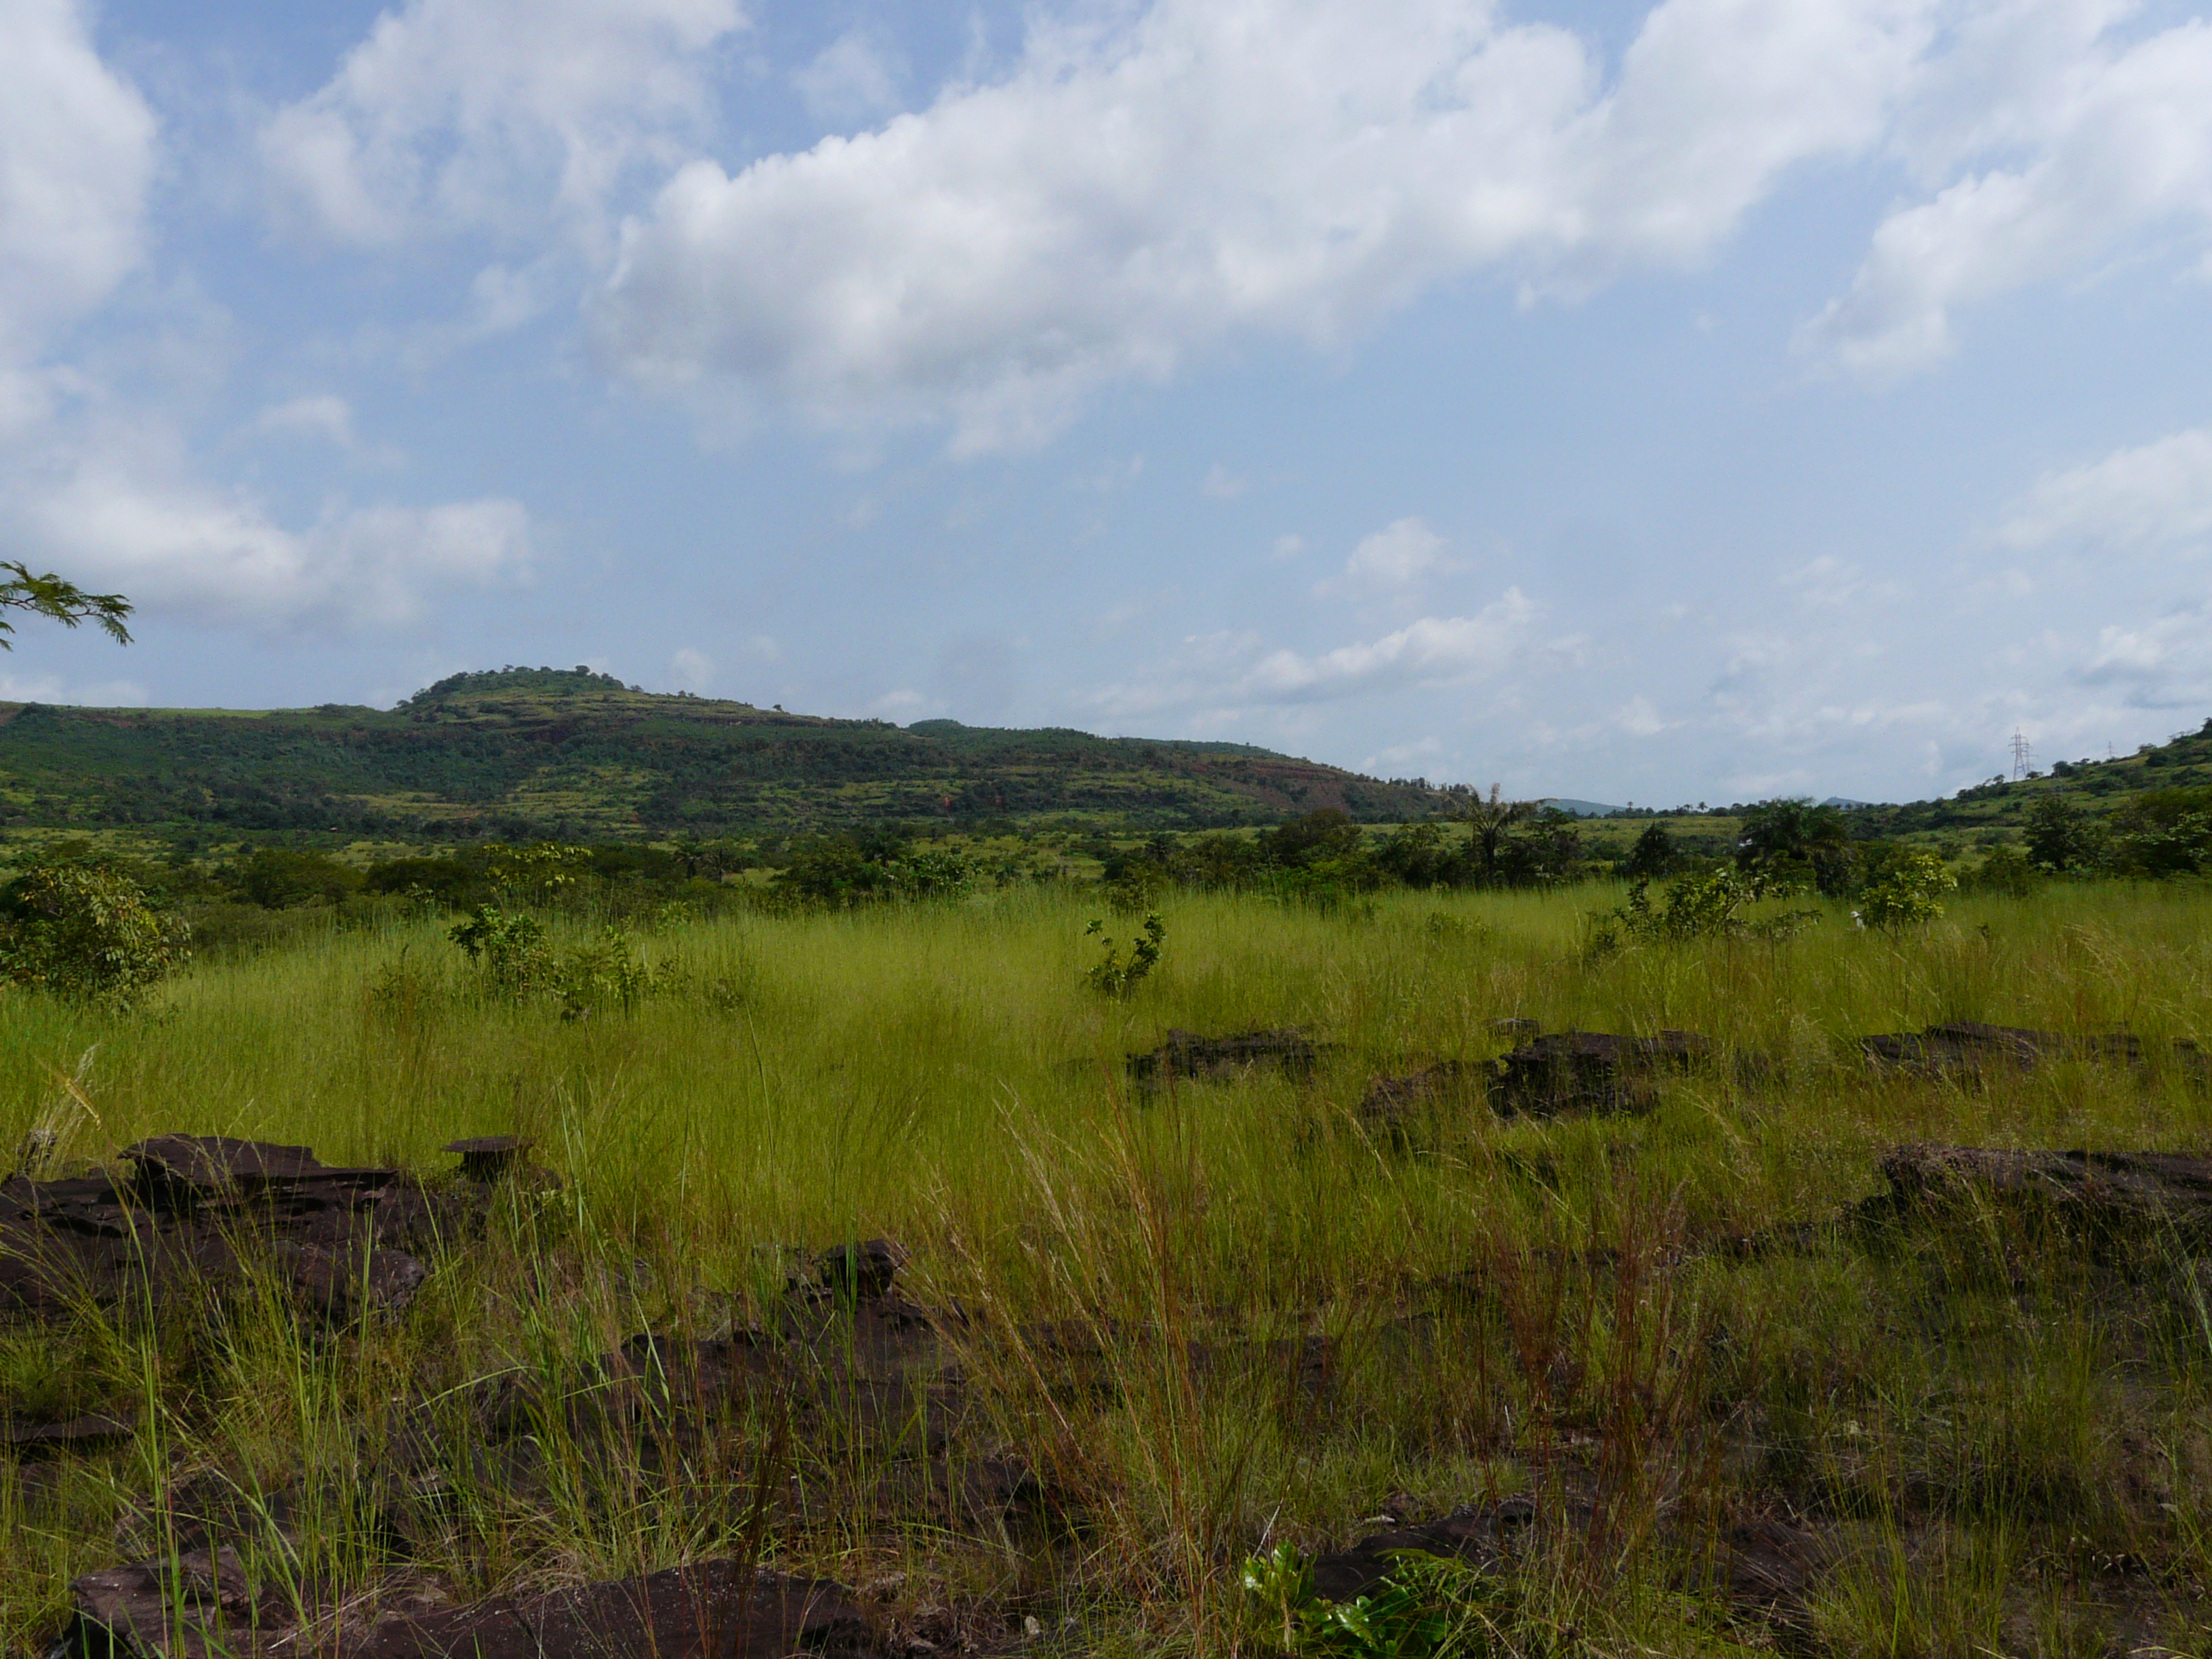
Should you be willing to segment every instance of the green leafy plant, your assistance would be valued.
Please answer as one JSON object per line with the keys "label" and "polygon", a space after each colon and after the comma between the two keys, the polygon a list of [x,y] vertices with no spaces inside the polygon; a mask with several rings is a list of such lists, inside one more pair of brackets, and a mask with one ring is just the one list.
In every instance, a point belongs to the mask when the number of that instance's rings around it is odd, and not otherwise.
{"label": "green leafy plant", "polygon": [[2095,866],[2104,852],[2107,827],[2081,807],[2072,796],[2054,791],[2039,795],[2027,811],[2024,836],[2027,860],[2035,866],[2058,872],[2080,871]]}
{"label": "green leafy plant", "polygon": [[631,936],[611,923],[583,944],[556,951],[538,918],[484,904],[453,927],[448,935],[473,962],[482,965],[494,994],[514,999],[543,994],[560,1000],[563,1019],[580,1019],[601,1006],[614,1006],[627,1012],[647,994],[675,988],[681,977],[672,967],[656,969],[644,961]]}
{"label": "green leafy plant", "polygon": [[587,1017],[595,1007],[610,1003],[628,1012],[647,995],[673,984],[674,975],[667,969],[658,972],[644,962],[630,937],[618,927],[609,924],[596,938],[561,954],[554,977],[554,988],[562,1000],[562,1018],[573,1020]]}
{"label": "green leafy plant", "polygon": [[1097,937],[1103,951],[1103,958],[1085,971],[1086,981],[1109,997],[1121,998],[1153,971],[1160,960],[1167,929],[1159,915],[1155,912],[1146,914],[1137,935],[1131,939],[1126,959],[1114,939],[1105,933],[1103,919],[1093,918],[1085,928],[1085,937]]}
{"label": "green leafy plant", "polygon": [[556,965],[543,922],[532,916],[490,904],[480,905],[449,930],[449,937],[472,962],[482,965],[495,992],[512,997],[551,986]]}
{"label": "green leafy plant", "polygon": [[1634,882],[1623,905],[1595,920],[1592,927],[1592,947],[1601,952],[1630,940],[1674,943],[1736,935],[1770,939],[1788,938],[1818,922],[1820,912],[1803,909],[1750,921],[1741,914],[1748,904],[1789,890],[1756,872],[1747,873],[1725,867],[1680,878],[1665,890],[1661,902],[1654,904],[1648,881]]}
{"label": "green leafy plant", "polygon": [[189,957],[189,928],[155,909],[139,884],[120,871],[100,864],[56,863],[38,866],[11,882],[0,899],[8,918],[0,942],[0,971],[16,983],[42,988],[66,997],[128,1005]]}
{"label": "green leafy plant", "polygon": [[1300,1659],[1533,1659],[1572,1645],[1572,1635],[1529,1616],[1513,1578],[1417,1550],[1393,1552],[1393,1569],[1375,1589],[1347,1601],[1330,1601],[1315,1594],[1310,1563],[1291,1547],[1279,1546],[1267,1554],[1248,1558],[1240,1576],[1249,1612],[1264,1639]]}
{"label": "green leafy plant", "polygon": [[590,862],[589,849],[547,842],[521,848],[495,849],[486,872],[490,883],[500,893],[518,895],[543,903],[558,891],[575,884]]}
{"label": "green leafy plant", "polygon": [[1899,854],[1887,870],[1863,893],[1856,915],[1864,925],[1887,930],[1934,921],[1944,913],[1940,896],[1958,887],[1957,880],[1944,867],[1940,857],[1932,853],[1916,849]]}
{"label": "green leafy plant", "polygon": [[2018,846],[2002,842],[1988,849],[1981,864],[1971,872],[1967,881],[1976,890],[2018,898],[2027,896],[2033,891],[2039,874],[2037,866]]}

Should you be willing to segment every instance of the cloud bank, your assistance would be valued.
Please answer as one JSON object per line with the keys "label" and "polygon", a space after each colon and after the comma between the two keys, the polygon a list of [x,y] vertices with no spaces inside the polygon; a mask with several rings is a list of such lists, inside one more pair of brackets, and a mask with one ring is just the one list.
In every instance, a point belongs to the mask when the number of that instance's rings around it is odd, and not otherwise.
{"label": "cloud bank", "polygon": [[1125,22],[1038,21],[1015,69],[996,82],[950,88],[927,109],[731,172],[712,159],[691,161],[623,231],[619,258],[591,307],[602,358],[619,373],[669,389],[734,386],[836,424],[948,418],[959,453],[1035,443],[1058,429],[1088,392],[1120,377],[1158,380],[1224,337],[1249,330],[1332,345],[1439,283],[1495,266],[1539,289],[1577,290],[1626,268],[1676,267],[1703,260],[1788,169],[1812,158],[1860,152],[1881,138],[1889,100],[1928,34],[1927,6],[1904,0],[1670,0],[1648,18],[1610,91],[1578,37],[1548,23],[1510,24],[1485,0],[1420,0],[1388,13],[1338,0],[1164,0]]}

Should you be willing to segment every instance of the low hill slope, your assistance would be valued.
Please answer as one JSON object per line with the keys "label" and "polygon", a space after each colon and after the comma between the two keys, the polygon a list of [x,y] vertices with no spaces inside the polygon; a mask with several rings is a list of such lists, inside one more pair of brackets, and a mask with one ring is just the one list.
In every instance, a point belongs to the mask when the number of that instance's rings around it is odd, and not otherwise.
{"label": "low hill slope", "polygon": [[516,669],[452,676],[386,712],[348,705],[261,712],[86,708],[0,703],[0,817],[11,825],[241,836],[294,830],[413,841],[477,836],[588,838],[781,833],[897,818],[966,823],[1075,816],[1115,828],[1182,829],[1269,822],[1329,806],[1370,822],[1427,816],[1447,798],[1422,786],[1388,783],[1248,745],[1095,737],[1078,731],[975,728],[942,720],[902,728],[878,720],[833,720],[691,696],[642,693],[589,671]]}
{"label": "low hill slope", "polygon": [[2163,744],[2145,744],[2131,756],[2055,763],[2048,773],[2017,781],[1996,779],[1942,799],[1897,805],[1872,805],[1850,808],[1854,818],[1880,833],[1894,834],[1940,829],[2004,828],[2021,824],[2036,799],[2051,793],[2064,794],[2085,810],[2102,814],[2146,792],[2212,787],[2212,718],[2198,730],[2177,735]]}

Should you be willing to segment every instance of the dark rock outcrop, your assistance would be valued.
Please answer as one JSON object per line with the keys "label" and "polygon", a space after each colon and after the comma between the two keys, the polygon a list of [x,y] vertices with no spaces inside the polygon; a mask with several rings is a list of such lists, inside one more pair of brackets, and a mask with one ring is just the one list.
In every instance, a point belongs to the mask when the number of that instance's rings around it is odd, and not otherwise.
{"label": "dark rock outcrop", "polygon": [[791,1655],[858,1656],[875,1650],[870,1626],[843,1586],[714,1561],[636,1577],[449,1607],[422,1595],[404,1598],[366,1622],[332,1611],[306,1641],[296,1608],[274,1595],[254,1596],[235,1553],[185,1552],[171,1561],[150,1561],[85,1575],[73,1585],[78,1610],[54,1650],[59,1659],[197,1659],[283,1647],[331,1654],[340,1659],[786,1659]]}
{"label": "dark rock outcrop", "polygon": [[348,1322],[368,1308],[402,1309],[428,1275],[424,1260],[440,1249],[481,1234],[492,1200],[480,1183],[422,1181],[393,1168],[325,1166],[308,1148],[216,1136],[164,1135],[125,1147],[114,1170],[43,1182],[19,1176],[0,1185],[0,1311],[55,1312],[86,1301],[101,1304],[149,1291],[156,1302],[237,1278],[257,1261],[269,1261],[313,1313]]}
{"label": "dark rock outcrop", "polygon": [[1571,1030],[1539,1037],[1504,1055],[1498,1063],[1490,1090],[1491,1106],[1501,1115],[1551,1116],[1566,1113],[1615,1113],[1649,1110],[1656,1102],[1656,1076],[1663,1069],[1681,1070],[1711,1054],[1711,1043],[1698,1034],[1669,1030],[1645,1037]]}
{"label": "dark rock outcrop", "polygon": [[1161,1087],[1175,1079],[1217,1083],[1230,1080],[1265,1066],[1298,1079],[1310,1076],[1317,1066],[1320,1051],[1311,1040],[1296,1030],[1256,1030],[1218,1038],[1172,1028],[1159,1048],[1128,1056],[1127,1073],[1141,1087]]}
{"label": "dark rock outcrop", "polygon": [[1880,1162],[1889,1191],[1857,1206],[1856,1218],[1863,1223],[1953,1220],[1996,1212],[2038,1223],[2059,1224],[2087,1238],[2114,1243],[2171,1234],[2192,1248],[2212,1239],[2212,1159],[2173,1153],[1998,1149],[1913,1144],[1893,1147]]}

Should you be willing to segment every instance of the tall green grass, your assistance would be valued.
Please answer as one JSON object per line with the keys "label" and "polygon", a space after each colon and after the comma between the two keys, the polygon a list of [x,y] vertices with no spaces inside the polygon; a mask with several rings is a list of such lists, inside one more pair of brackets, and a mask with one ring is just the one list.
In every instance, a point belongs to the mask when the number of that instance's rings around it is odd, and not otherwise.
{"label": "tall green grass", "polygon": [[[1841,1558],[1793,1629],[1828,1650],[1902,1654],[2046,1648],[2103,1605],[2082,1559],[2144,1562],[2171,1633],[2211,1560],[2201,1498],[2212,1354],[2159,1257],[2129,1281],[2023,1241],[1867,1249],[1846,1237],[1749,1258],[1727,1242],[1826,1217],[1875,1189],[1879,1151],[1899,1141],[2204,1150],[2212,1107],[2178,1070],[2060,1062],[1981,1087],[1869,1073],[1853,1039],[1949,1019],[2212,1039],[2212,896],[2199,888],[2108,886],[1960,902],[1935,926],[1896,937],[1857,927],[1840,906],[1803,936],[1589,953],[1585,918],[1617,892],[1382,896],[1324,910],[1226,896],[1173,901],[1163,966],[1123,1001],[1086,988],[1088,895],[1018,890],[965,904],[692,922],[642,941],[681,988],[579,1019],[491,998],[434,921],[344,933],[187,973],[141,1013],[111,1016],[27,995],[0,1001],[0,1147],[59,1125],[79,1163],[158,1132],[219,1133],[307,1144],[327,1160],[442,1167],[444,1140],[519,1132],[566,1183],[551,1208],[439,1273],[408,1317],[331,1345],[250,1306],[184,1334],[107,1314],[84,1325],[106,1388],[158,1402],[132,1451],[0,1477],[0,1630],[23,1651],[52,1626],[69,1573],[146,1546],[178,1468],[314,1501],[258,1540],[266,1571],[371,1574],[345,1493],[369,1484],[392,1397],[460,1396],[486,1376],[535,1376],[547,1390],[644,1325],[702,1329],[757,1308],[774,1248],[893,1236],[922,1298],[961,1306],[977,1415],[963,1444],[1014,1450],[1079,1501],[1090,1530],[1059,1547],[881,1524],[857,1501],[884,1453],[857,1442],[803,1447],[812,1500],[772,1548],[857,1580],[897,1564],[921,1591],[1045,1609],[1091,1647],[1230,1652],[1259,1640],[1235,1589],[1234,1563],[1262,1542],[1342,1540],[1386,1504],[1436,1510],[1527,1488],[1560,1523],[1545,1533],[1561,1621],[1587,1642],[1683,1641],[1682,1607],[1735,1516],[1780,1510],[1820,1523]],[[673,1480],[574,1449],[559,1500],[520,1514],[460,1468],[442,1571],[457,1589],[656,1565],[729,1546],[748,1515],[743,1449]],[[1613,1031],[1700,1030],[1723,1059],[1667,1085],[1649,1115],[1516,1122],[1461,1101],[1388,1133],[1354,1110],[1373,1074],[1502,1053],[1504,1018]],[[1325,1046],[1320,1072],[1134,1091],[1123,1061],[1174,1028],[1214,1033],[1295,1026]],[[1326,1339],[1335,1374],[1316,1399],[1251,1343]],[[1098,1355],[1073,1393],[1048,1331],[1087,1333]]]}

